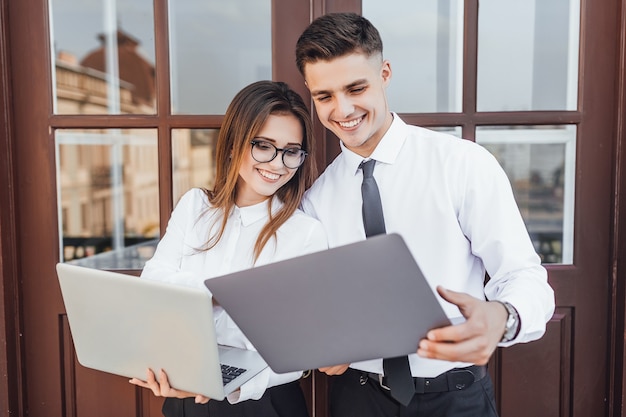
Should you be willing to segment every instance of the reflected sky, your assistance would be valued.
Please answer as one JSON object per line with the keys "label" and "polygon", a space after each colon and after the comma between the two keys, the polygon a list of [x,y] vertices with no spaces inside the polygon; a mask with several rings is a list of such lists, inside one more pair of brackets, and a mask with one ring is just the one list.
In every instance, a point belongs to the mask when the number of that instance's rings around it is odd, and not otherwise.
{"label": "reflected sky", "polygon": [[[226,2],[219,0],[172,0],[169,5],[170,51],[173,112],[184,113],[221,114],[236,92],[245,85],[253,81],[271,78],[271,51],[270,0],[239,0]],[[105,6],[111,2],[104,0],[50,0],[55,57],[62,51],[72,53],[79,62],[86,54],[101,46],[97,36],[103,32]],[[155,62],[152,0],[117,0],[114,4],[119,28],[141,42],[137,50],[150,62]]]}
{"label": "reflected sky", "polygon": [[[79,60],[89,52],[101,46],[96,36],[104,31],[103,17],[104,5],[103,0],[50,0],[52,15],[52,21],[54,37],[54,52],[65,51],[73,53]],[[118,21],[119,26],[141,42],[138,49],[150,62],[155,62],[154,46],[153,13],[151,0],[125,0],[116,2]]]}
{"label": "reflected sky", "polygon": [[[478,80],[478,107],[480,111],[547,110],[575,110],[576,98],[579,3],[575,0],[556,0],[548,2],[537,0],[482,0],[480,10]],[[170,48],[173,113],[222,114],[230,100],[241,87],[255,80],[271,78],[271,0],[170,0],[169,4]],[[390,59],[394,75],[389,90],[389,99],[393,109],[400,112],[453,112],[461,110],[462,88],[462,0],[386,0],[363,0],[363,13],[380,29],[385,45],[385,56]],[[70,51],[79,59],[100,45],[96,35],[102,32],[105,0],[50,0],[53,20],[54,51]],[[118,0],[114,3],[119,26],[141,42],[139,52],[154,63],[153,0]],[[295,51],[278,51],[292,55]]]}
{"label": "reflected sky", "polygon": [[[388,88],[388,97],[391,108],[398,112],[461,112],[462,50],[463,16],[463,0],[424,0],[413,2],[395,0],[392,8],[396,13],[389,13],[389,3],[375,0],[363,0],[363,15],[377,27],[383,40],[383,50],[384,58],[390,61],[393,73],[392,81]],[[398,13],[396,6],[402,8],[403,13]]]}

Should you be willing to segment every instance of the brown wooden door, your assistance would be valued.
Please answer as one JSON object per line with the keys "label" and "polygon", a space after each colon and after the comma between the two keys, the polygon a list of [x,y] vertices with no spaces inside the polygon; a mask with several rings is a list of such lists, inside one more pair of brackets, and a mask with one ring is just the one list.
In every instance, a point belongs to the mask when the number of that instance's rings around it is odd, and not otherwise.
{"label": "brown wooden door", "polygon": [[[9,361],[8,388],[0,388],[13,411],[32,416],[160,416],[160,402],[146,392],[132,387],[124,379],[85,369],[76,363],[54,269],[60,254],[55,137],[63,129],[150,129],[158,145],[159,220],[164,226],[173,204],[172,132],[178,129],[218,129],[222,116],[174,114],[171,109],[169,52],[167,34],[169,8],[164,0],[154,0],[155,74],[155,107],[152,113],[137,115],[62,115],[54,114],[48,8],[46,0],[2,1],[2,74],[8,101],[2,128],[12,136],[3,139],[12,171],[2,171],[0,178],[16,200],[3,203],[0,224],[4,297],[13,300],[5,305],[3,329],[10,343],[4,352]],[[623,333],[613,321],[623,307],[612,312],[611,298],[617,294],[612,285],[615,240],[613,200],[617,142],[618,114],[614,106],[616,100],[618,59],[625,46],[619,43],[624,26],[619,17],[625,2],[617,0],[604,2],[581,1],[578,97],[574,109],[542,111],[482,111],[477,106],[477,75],[479,18],[478,0],[465,0],[463,18],[463,92],[459,110],[432,112],[400,112],[407,122],[425,126],[458,128],[465,139],[480,140],[486,126],[575,126],[575,158],[572,262],[564,265],[548,265],[550,281],[556,292],[557,310],[542,340],[496,352],[490,370],[496,382],[498,403],[502,416],[596,416],[621,415],[620,397],[621,371],[614,372],[614,366],[622,364]],[[311,17],[335,10],[361,11],[361,1],[316,0],[298,2],[272,1],[272,78],[285,80],[306,94],[291,57],[295,39]],[[316,374],[305,382],[316,416],[326,416],[326,377]],[[328,163],[337,151],[336,143],[330,142],[316,155],[321,163]]]}

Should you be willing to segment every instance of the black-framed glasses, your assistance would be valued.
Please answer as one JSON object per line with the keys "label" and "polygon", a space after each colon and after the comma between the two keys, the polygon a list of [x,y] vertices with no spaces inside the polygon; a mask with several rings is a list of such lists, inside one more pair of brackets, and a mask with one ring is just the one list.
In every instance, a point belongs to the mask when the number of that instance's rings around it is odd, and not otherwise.
{"label": "black-framed glasses", "polygon": [[297,169],[304,161],[308,153],[304,150],[298,147],[277,148],[275,145],[270,142],[258,139],[251,140],[251,152],[253,159],[261,163],[269,162],[275,159],[280,151],[282,154],[282,161],[286,168]]}

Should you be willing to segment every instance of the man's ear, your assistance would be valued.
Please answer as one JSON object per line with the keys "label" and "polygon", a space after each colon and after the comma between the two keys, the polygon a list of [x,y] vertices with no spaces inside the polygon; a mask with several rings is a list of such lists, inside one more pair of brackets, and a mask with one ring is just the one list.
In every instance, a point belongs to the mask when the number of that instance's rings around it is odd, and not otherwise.
{"label": "man's ear", "polygon": [[382,64],[381,71],[381,75],[385,86],[389,84],[390,81],[392,76],[392,71],[390,62],[388,60],[384,60]]}

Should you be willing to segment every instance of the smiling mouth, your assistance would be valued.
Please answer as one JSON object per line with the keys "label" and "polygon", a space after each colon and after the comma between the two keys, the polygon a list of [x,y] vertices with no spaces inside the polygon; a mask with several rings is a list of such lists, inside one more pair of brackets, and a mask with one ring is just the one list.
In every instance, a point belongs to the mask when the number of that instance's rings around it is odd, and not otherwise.
{"label": "smiling mouth", "polygon": [[336,122],[343,128],[351,128],[355,127],[361,123],[363,119],[363,117],[359,117],[359,118],[346,122]]}
{"label": "smiling mouth", "polygon": [[263,170],[259,170],[257,171],[261,174],[260,175],[268,179],[272,180],[276,180],[280,178],[280,175]]}

